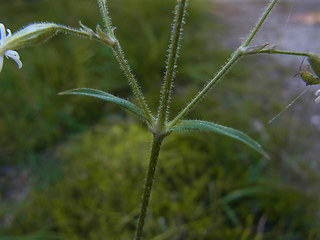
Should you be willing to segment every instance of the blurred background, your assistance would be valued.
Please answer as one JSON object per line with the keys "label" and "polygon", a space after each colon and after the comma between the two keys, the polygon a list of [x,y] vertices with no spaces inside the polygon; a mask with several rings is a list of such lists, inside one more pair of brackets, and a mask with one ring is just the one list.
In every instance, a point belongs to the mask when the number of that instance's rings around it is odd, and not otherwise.
{"label": "blurred background", "polygon": [[[33,239],[41,240],[52,239],[81,240],[114,239],[131,239],[134,232],[148,159],[151,137],[146,128],[134,118],[114,105],[90,98],[77,96],[58,96],[57,92],[78,87],[97,88],[133,100],[129,86],[109,48],[99,43],[61,34],[41,45],[18,51],[24,66],[20,71],[12,60],[5,60],[0,77],[0,240]],[[165,143],[160,159],[145,230],[145,239],[169,239],[312,240],[320,239],[319,185],[320,151],[320,106],[314,103],[314,93],[318,86],[309,87],[308,91],[270,124],[268,123],[307,87],[296,75],[299,71],[302,57],[260,55],[243,58],[214,89],[200,105],[189,114],[189,118],[209,120],[235,128],[245,132],[262,144],[271,157],[269,161],[244,145],[228,138],[212,134],[172,134]],[[196,0],[191,0],[172,103],[172,118],[183,106],[214,74],[247,35],[269,1],[263,0]],[[173,0],[110,0],[110,9],[119,39],[153,110],[157,108],[174,4]],[[254,39],[255,44],[269,43],[285,50],[320,52],[320,3],[316,0],[282,0]],[[102,22],[96,0],[0,0],[0,22],[14,32],[32,22],[48,21],[78,27],[78,21],[93,28]]]}

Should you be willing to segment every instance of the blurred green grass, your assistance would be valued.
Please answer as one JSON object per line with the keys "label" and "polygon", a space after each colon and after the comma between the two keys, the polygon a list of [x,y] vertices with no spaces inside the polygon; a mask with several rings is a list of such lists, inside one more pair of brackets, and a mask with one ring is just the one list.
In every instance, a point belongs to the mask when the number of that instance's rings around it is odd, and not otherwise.
{"label": "blurred green grass", "polygon": [[[3,199],[0,208],[2,215],[1,232],[6,235],[30,234],[35,238],[46,239],[46,233],[60,236],[64,239],[99,239],[107,236],[111,239],[127,239],[131,237],[138,208],[149,148],[148,135],[135,121],[112,105],[83,97],[66,97],[56,96],[59,91],[79,87],[98,88],[126,98],[131,98],[128,85],[109,49],[99,43],[62,35],[58,36],[42,45],[19,51],[24,65],[20,71],[12,61],[6,59],[3,71],[0,76],[0,151],[1,167],[17,166],[17,174],[7,181],[1,180],[1,195]],[[162,153],[146,234],[162,239],[255,239],[257,225],[263,216],[267,216],[265,239],[316,239],[318,232],[316,208],[318,201],[316,188],[319,178],[305,160],[298,157],[305,147],[304,140],[308,133],[297,119],[282,118],[269,129],[263,124],[282,108],[277,97],[285,86],[282,82],[283,75],[292,73],[261,58],[254,57],[242,60],[198,107],[188,115],[192,118],[210,120],[246,131],[263,144],[272,157],[272,161],[267,162],[242,145],[227,139],[209,135],[199,135],[173,136]],[[156,109],[163,72],[174,1],[118,0],[110,2],[110,8],[118,36],[153,109]],[[215,36],[225,29],[216,23],[210,12],[211,4],[205,1],[191,1],[177,79],[173,99],[172,114],[176,113],[204,84],[230,55],[231,51],[215,41]],[[30,1],[17,0],[13,1],[1,1],[1,22],[14,31],[30,22],[51,21],[77,27],[79,19],[86,25],[92,27],[101,22],[96,1],[51,0],[38,0]],[[18,178],[21,170],[29,172],[29,179],[26,183],[28,198],[23,198],[12,206],[6,193],[12,188],[11,180]],[[269,189],[269,191],[256,191],[256,189]],[[292,138],[293,132],[300,137]]]}
{"label": "blurred green grass", "polygon": [[[161,153],[157,177],[146,224],[145,239],[257,239],[258,226],[263,229],[263,239],[316,239],[318,228],[316,212],[318,207],[316,193],[303,191],[289,182],[282,181],[281,176],[274,171],[273,164],[251,151],[245,151],[230,139],[208,134],[204,137],[198,134],[173,134],[165,143],[163,152]],[[139,203],[144,175],[147,164],[148,150],[151,137],[146,129],[134,123],[122,121],[118,119],[106,119],[56,149],[55,159],[62,165],[65,176],[39,191],[34,191],[31,199],[25,201],[23,205],[15,209],[11,226],[7,226],[4,233],[20,235],[38,231],[47,231],[48,236],[58,234],[61,239],[76,240],[86,239],[90,240],[101,239],[131,239],[135,229],[135,220],[139,211]]]}
{"label": "blurred green grass", "polygon": [[[33,155],[66,138],[67,133],[80,131],[103,115],[110,115],[114,108],[90,99],[60,97],[56,95],[59,91],[79,87],[87,87],[103,89],[124,97],[128,96],[129,87],[110,50],[106,47],[96,42],[60,35],[46,43],[35,47],[19,51],[24,65],[20,72],[11,61],[5,61],[0,83],[0,89],[2,89],[0,109],[1,114],[0,131],[2,135],[0,142],[1,148],[0,152],[1,164],[28,161],[28,155]],[[169,36],[171,14],[173,5],[172,1],[160,2],[140,1],[138,5],[133,1],[112,1],[110,7],[114,13],[114,23],[118,28],[117,32],[135,72],[152,103],[157,102],[158,89],[155,84],[160,87],[162,74],[164,69],[166,47]],[[0,19],[5,25],[13,30],[17,30],[30,22],[45,21],[53,21],[72,26],[77,26],[80,19],[85,24],[92,27],[101,22],[96,1],[63,1],[22,1],[2,2],[1,7],[7,19]],[[195,9],[190,16],[190,23],[194,19],[204,19],[200,11],[203,4],[197,2]],[[200,28],[197,20],[191,26],[195,29]],[[189,57],[195,57],[198,52],[192,52]],[[194,46],[191,41],[185,45]]]}

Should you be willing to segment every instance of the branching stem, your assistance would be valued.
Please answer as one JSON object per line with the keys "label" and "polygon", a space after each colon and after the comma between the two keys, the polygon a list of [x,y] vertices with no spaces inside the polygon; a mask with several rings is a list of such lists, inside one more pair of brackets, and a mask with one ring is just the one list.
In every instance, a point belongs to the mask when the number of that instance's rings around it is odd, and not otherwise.
{"label": "branching stem", "polygon": [[302,52],[287,51],[274,49],[270,48],[271,49],[264,49],[257,52],[251,52],[242,54],[245,55],[250,55],[262,53],[269,54],[280,54],[287,55],[304,56],[310,56],[311,54],[312,53]]}
{"label": "branching stem", "polygon": [[243,49],[247,48],[258,31],[275,5],[278,1],[279,0],[272,0],[267,8],[262,15],[262,16],[255,26],[254,28],[248,37],[244,42],[233,54],[229,60],[215,76],[212,80],[210,80],[207,84],[189,103],[173,120],[169,123],[168,128],[172,127],[179,122],[179,120],[183,118],[209,91],[228,71],[237,61],[243,55],[245,55]]}

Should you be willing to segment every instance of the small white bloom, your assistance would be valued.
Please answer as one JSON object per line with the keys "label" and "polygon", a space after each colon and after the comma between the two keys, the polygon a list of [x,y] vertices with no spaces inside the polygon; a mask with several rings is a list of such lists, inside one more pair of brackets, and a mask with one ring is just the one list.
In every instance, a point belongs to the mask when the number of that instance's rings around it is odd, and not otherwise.
{"label": "small white bloom", "polygon": [[315,96],[317,96],[315,100],[316,103],[320,103],[320,89],[315,92]]}
{"label": "small white bloom", "polygon": [[22,62],[20,61],[20,57],[18,53],[16,51],[8,49],[7,50],[5,46],[7,41],[12,35],[10,29],[5,29],[5,27],[1,22],[0,25],[0,72],[1,72],[3,65],[4,56],[6,56],[6,58],[10,58],[14,60],[17,63],[19,68],[23,67],[22,66]]}

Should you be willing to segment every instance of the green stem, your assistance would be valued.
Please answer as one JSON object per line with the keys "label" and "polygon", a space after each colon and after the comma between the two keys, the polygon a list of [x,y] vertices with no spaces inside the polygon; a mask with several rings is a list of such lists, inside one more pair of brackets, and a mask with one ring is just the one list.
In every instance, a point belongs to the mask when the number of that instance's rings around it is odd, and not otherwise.
{"label": "green stem", "polygon": [[134,94],[137,99],[139,105],[142,109],[145,115],[149,122],[150,123],[154,122],[153,121],[153,117],[145,100],[144,96],[136,79],[132,72],[129,64],[125,57],[124,53],[119,42],[116,37],[114,33],[111,21],[111,18],[108,11],[107,4],[107,0],[99,0],[99,4],[101,12],[108,34],[114,39],[115,43],[111,47],[123,71],[129,82]]}
{"label": "green stem", "polygon": [[132,72],[130,66],[125,58],[125,56],[119,42],[117,41],[115,45],[112,48],[117,59],[129,82],[132,89],[137,99],[139,106],[142,108],[145,115],[149,122],[152,123],[153,121],[153,117],[146,102],[139,85]]}
{"label": "green stem", "polygon": [[93,38],[91,37],[93,36],[88,33],[80,30],[65,26],[61,25],[60,24],[61,30],[61,31],[67,33],[76,35],[87,38]]}
{"label": "green stem", "polygon": [[105,24],[105,26],[109,35],[114,37],[114,34],[112,28],[112,24],[111,20],[107,6],[107,0],[99,0],[99,5],[102,17]]}
{"label": "green stem", "polygon": [[241,50],[237,49],[234,53],[230,59],[215,76],[197,95],[197,96],[193,98],[189,104],[169,123],[168,127],[170,128],[177,124],[179,120],[185,116],[191,109],[196,104],[200,101],[217,82],[237,61],[241,56]]}
{"label": "green stem", "polygon": [[153,139],[151,152],[149,165],[146,179],[145,184],[144,190],[141,207],[138,223],[135,235],[134,240],[140,240],[142,237],[144,226],[147,211],[149,203],[151,193],[154,180],[159,154],[162,142],[165,136],[161,135],[154,134]]}
{"label": "green stem", "polygon": [[287,55],[304,56],[310,56],[311,53],[301,52],[287,51],[274,49],[270,48],[272,49],[266,49],[255,52],[244,53],[243,55],[250,55],[262,53],[269,54],[280,54]]}
{"label": "green stem", "polygon": [[170,101],[174,75],[175,73],[178,56],[180,42],[183,32],[184,19],[186,14],[187,0],[179,0],[178,4],[177,4],[175,13],[174,24],[172,30],[169,49],[168,53],[169,52],[164,80],[164,84],[163,84],[161,92],[160,103],[158,111],[157,123],[160,127],[164,126],[167,120],[169,105]]}
{"label": "green stem", "polygon": [[272,0],[267,8],[262,15],[262,16],[255,26],[254,28],[248,37],[240,47],[235,51],[230,59],[215,76],[190,102],[169,124],[168,127],[172,127],[191,110],[191,108],[195,106],[208,92],[224,75],[233,65],[233,64],[237,62],[242,55],[245,55],[243,49],[247,48],[258,31],[275,5],[278,1],[279,0]]}
{"label": "green stem", "polygon": [[247,47],[251,42],[256,34],[257,34],[258,30],[259,30],[269,14],[278,1],[279,0],[272,0],[267,8],[262,15],[260,19],[257,23],[252,31],[248,37],[242,45],[243,47]]}

